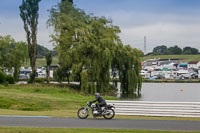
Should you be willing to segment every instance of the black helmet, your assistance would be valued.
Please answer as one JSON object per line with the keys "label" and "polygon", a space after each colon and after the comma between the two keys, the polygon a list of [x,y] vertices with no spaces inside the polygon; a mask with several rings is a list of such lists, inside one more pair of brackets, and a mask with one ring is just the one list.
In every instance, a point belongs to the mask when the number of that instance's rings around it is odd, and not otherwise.
{"label": "black helmet", "polygon": [[99,93],[95,93],[95,97],[96,99],[100,97],[100,94]]}

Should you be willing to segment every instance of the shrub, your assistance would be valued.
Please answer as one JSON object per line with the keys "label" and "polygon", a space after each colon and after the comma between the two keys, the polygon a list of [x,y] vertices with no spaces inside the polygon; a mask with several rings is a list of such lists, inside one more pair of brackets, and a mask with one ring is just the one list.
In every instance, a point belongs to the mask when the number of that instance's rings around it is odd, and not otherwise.
{"label": "shrub", "polygon": [[43,78],[35,78],[35,83],[44,83],[45,81],[45,79]]}
{"label": "shrub", "polygon": [[63,68],[58,67],[60,68],[56,68],[53,73],[53,76],[55,80],[61,83],[63,80],[65,76],[65,74],[64,70],[61,69]]}
{"label": "shrub", "polygon": [[7,80],[8,84],[15,84],[15,80],[13,76],[9,75],[6,76],[6,82]]}
{"label": "shrub", "polygon": [[[34,82],[37,83],[45,83],[46,80],[43,78],[35,78]],[[32,84],[31,79],[29,79],[27,80],[28,84],[31,84],[31,82]]]}
{"label": "shrub", "polygon": [[6,80],[6,75],[5,77],[4,71],[3,73],[0,69],[0,84],[4,84]]}

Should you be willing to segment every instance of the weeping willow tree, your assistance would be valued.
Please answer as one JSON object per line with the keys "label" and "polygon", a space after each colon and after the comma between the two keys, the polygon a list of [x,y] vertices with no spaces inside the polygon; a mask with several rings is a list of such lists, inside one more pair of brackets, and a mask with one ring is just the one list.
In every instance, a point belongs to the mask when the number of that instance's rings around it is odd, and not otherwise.
{"label": "weeping willow tree", "polygon": [[113,50],[119,38],[115,33],[119,33],[119,28],[112,25],[112,21],[107,19],[103,17],[97,17],[85,14],[85,12],[79,9],[73,7],[73,5],[68,2],[62,2],[62,3],[53,8],[52,8],[50,12],[51,16],[48,22],[49,26],[53,26],[55,33],[52,37],[55,42],[56,42],[59,53],[59,60],[61,65],[70,67],[72,71],[72,76],[74,80],[78,80],[80,82],[80,86],[82,86],[83,76],[82,78],[81,74],[83,70],[87,70],[88,79],[90,82],[94,82],[97,87],[97,91],[100,92],[106,91],[109,86],[110,75],[110,71],[113,55]]}
{"label": "weeping willow tree", "polygon": [[[136,92],[136,88],[140,88],[140,83],[141,83],[139,78],[140,64],[139,56],[137,54],[137,50],[127,46],[123,46],[118,35],[120,31],[119,27],[113,25],[111,20],[107,19],[104,17],[97,17],[92,15],[88,15],[83,11],[74,7],[71,3],[66,1],[61,3],[54,7],[50,11],[50,17],[48,21],[49,26],[54,27],[54,32],[55,32],[52,36],[52,38],[55,43],[58,50],[60,66],[63,68],[68,68],[68,70],[71,70],[71,78],[75,81],[80,82],[80,87],[84,93],[85,92],[93,93],[97,91],[101,93],[107,91],[110,86],[109,84],[110,80],[110,71],[116,71],[120,76],[120,81],[121,81],[124,93],[130,93],[134,94]],[[93,87],[88,87],[91,85]]]}
{"label": "weeping willow tree", "polygon": [[107,19],[103,17],[97,18],[99,17],[92,17],[90,25],[91,27],[90,31],[89,40],[91,40],[92,51],[93,51],[90,57],[90,63],[88,67],[89,67],[90,71],[91,79],[94,81],[92,82],[96,82],[97,91],[100,92],[104,92],[109,88],[110,76],[110,71],[112,62],[114,55],[114,50],[116,45],[121,42],[120,41],[119,37],[117,34],[120,32],[119,27],[115,26],[112,25],[112,21]]}
{"label": "weeping willow tree", "polygon": [[82,71],[81,74],[82,83],[81,87],[81,91],[87,93],[88,93],[88,74],[86,70],[84,71]]}
{"label": "weeping willow tree", "polygon": [[131,48],[129,45],[123,46],[124,45],[119,45],[118,47],[117,45],[115,57],[113,60],[112,68],[113,72],[117,73],[118,76],[119,74],[119,79],[121,84],[122,94],[125,96],[133,96],[135,97],[140,96],[140,93],[142,85],[142,79],[139,73],[141,69],[141,62],[139,56],[140,58],[140,51],[136,49]]}

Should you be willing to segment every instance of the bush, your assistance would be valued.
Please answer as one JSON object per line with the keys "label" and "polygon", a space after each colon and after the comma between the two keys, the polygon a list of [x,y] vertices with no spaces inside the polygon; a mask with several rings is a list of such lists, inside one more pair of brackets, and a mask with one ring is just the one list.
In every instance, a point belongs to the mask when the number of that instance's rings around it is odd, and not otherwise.
{"label": "bush", "polygon": [[4,71],[3,73],[0,69],[0,84],[4,84],[6,80],[6,75],[5,77]]}
{"label": "bush", "polygon": [[6,76],[6,82],[7,80],[8,84],[15,84],[15,80],[13,76],[9,75]]}
{"label": "bush", "polygon": [[61,83],[63,80],[65,76],[64,77],[65,73],[63,69],[62,71],[62,68],[58,67],[60,68],[56,68],[53,73],[53,76],[55,80]]}
{"label": "bush", "polygon": [[[35,78],[34,82],[37,83],[45,83],[46,80],[43,78]],[[32,84],[31,79],[29,79],[27,80],[28,84],[31,84],[31,82]],[[24,81],[24,80],[23,79],[23,81]]]}
{"label": "bush", "polygon": [[35,78],[35,83],[44,83],[45,81],[45,79],[43,78]]}

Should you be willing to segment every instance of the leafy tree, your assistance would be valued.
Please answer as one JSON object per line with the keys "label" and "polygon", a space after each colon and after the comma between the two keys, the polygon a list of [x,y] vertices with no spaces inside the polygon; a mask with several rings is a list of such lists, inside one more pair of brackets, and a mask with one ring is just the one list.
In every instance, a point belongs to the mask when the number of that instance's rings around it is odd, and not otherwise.
{"label": "leafy tree", "polygon": [[191,55],[189,54],[195,55],[199,53],[199,50],[195,48],[188,47],[184,47],[183,50],[183,54],[186,54]]}
{"label": "leafy tree", "polygon": [[158,46],[153,49],[153,54],[158,55],[162,55],[167,53],[167,46],[163,45],[162,46]]}
{"label": "leafy tree", "polygon": [[6,81],[10,84],[15,84],[15,80],[13,76],[9,75],[6,75]]}
{"label": "leafy tree", "polygon": [[19,42],[15,43],[15,45],[13,46],[14,48],[10,50],[9,54],[8,52],[6,59],[7,57],[6,62],[7,62],[6,66],[9,68],[14,68],[14,76],[16,80],[18,79],[19,75],[20,68],[25,61],[26,61],[28,53],[27,52],[27,44],[23,42]]}
{"label": "leafy tree", "polygon": [[[58,51],[59,51],[59,57],[60,65],[63,67],[70,69],[73,67],[73,76],[74,78],[78,77],[78,81],[81,81],[81,74],[82,68],[84,64],[80,61],[84,59],[82,58],[79,59],[80,53],[79,55],[80,52],[75,51],[77,47],[77,42],[75,41],[79,39],[76,39],[79,37],[77,32],[76,34],[75,31],[75,27],[79,26],[79,27],[83,24],[78,20],[83,19],[84,19],[83,14],[84,13],[77,10],[67,1],[64,2],[61,3],[63,4],[58,5],[57,8],[53,8],[50,13],[51,13],[51,17],[49,21],[48,22],[50,26],[54,26],[54,29],[56,33],[55,35],[52,35],[53,40],[56,42]],[[74,39],[75,34],[78,36],[75,38]],[[75,16],[75,17],[73,16],[74,14]],[[73,61],[73,66],[72,64]]]}
{"label": "leafy tree", "polygon": [[4,84],[5,80],[6,82],[6,77],[4,73],[0,70],[0,84]]}
{"label": "leafy tree", "polygon": [[160,46],[158,46],[154,48],[152,53],[148,53],[151,55],[161,55],[174,54],[178,55],[182,54],[189,55],[195,55],[199,53],[199,50],[195,48],[189,47],[187,47],[183,48],[183,50],[177,46],[170,47],[168,48],[164,45]]}
{"label": "leafy tree", "polygon": [[183,54],[186,55],[192,55],[192,51],[190,50],[184,50]]}
{"label": "leafy tree", "polygon": [[50,82],[50,66],[52,63],[52,56],[50,52],[48,54],[47,52],[46,59],[46,68],[47,80],[48,85]]}
{"label": "leafy tree", "polygon": [[82,92],[88,93],[89,92],[88,87],[88,74],[86,70],[85,70],[81,72],[81,77],[82,81],[81,88]]}
{"label": "leafy tree", "polygon": [[24,28],[26,32],[27,36],[28,49],[30,61],[31,69],[32,67],[32,72],[30,78],[30,82],[34,82],[36,71],[36,67],[37,49],[37,29],[38,21],[39,13],[38,15],[39,7],[39,2],[42,0],[22,0],[22,3],[20,7],[20,16],[23,21],[24,25]]}
{"label": "leafy tree", "polygon": [[66,72],[62,69],[64,68],[59,67],[55,69],[53,75],[54,79],[61,83],[63,81],[65,77]]}
{"label": "leafy tree", "polygon": [[142,82],[140,74],[139,75],[141,68],[141,62],[139,56],[140,58],[140,51],[136,49],[132,49],[128,44],[127,46],[119,45],[116,50],[115,53],[116,53],[115,57],[113,61],[112,68],[114,70],[118,73],[121,84],[122,92],[124,96],[140,96],[141,86]]}
{"label": "leafy tree", "polygon": [[[129,90],[124,89],[127,93],[131,93],[135,92],[133,88],[138,88],[140,82],[139,78],[140,64],[139,56],[141,56],[142,52],[138,50],[134,49],[130,47],[124,47],[118,35],[120,31],[119,27],[113,25],[111,20],[107,19],[104,17],[97,17],[92,15],[88,15],[83,11],[74,7],[71,2],[63,2],[50,10],[50,18],[48,21],[49,26],[53,26],[55,34],[52,35],[52,38],[56,45],[58,50],[59,60],[61,68],[68,68],[69,72],[71,69],[71,76],[75,80],[80,81],[80,88],[85,92],[94,93],[95,91],[102,92],[106,92],[110,86],[109,87],[110,77],[110,71],[114,70],[121,73],[120,77],[129,85],[122,86],[126,88],[129,87]],[[120,56],[121,52],[120,51],[122,47],[123,58]],[[120,53],[119,55],[116,55],[116,52]],[[95,85],[95,87],[91,88],[90,87]],[[117,67],[111,67],[113,66],[119,66]],[[87,89],[89,85],[90,89]],[[121,65],[114,64],[116,63]],[[120,58],[121,60],[117,59]],[[125,68],[123,67],[128,66]],[[134,85],[134,87],[131,86]]]}
{"label": "leafy tree", "polygon": [[14,77],[16,81],[18,78],[20,68],[22,64],[26,61],[27,57],[27,47],[26,43],[22,42],[15,42],[15,40],[9,36],[5,36],[5,37],[0,36],[0,50],[1,48],[0,57],[0,67],[4,67],[11,70],[13,69],[14,71]]}
{"label": "leafy tree", "polygon": [[6,37],[0,36],[0,66],[4,67],[6,65],[4,65],[6,60],[5,59],[6,54],[7,55],[9,51],[12,47],[14,43],[14,39],[11,38],[11,36],[4,36]]}
{"label": "leafy tree", "polygon": [[169,54],[178,55],[182,54],[182,49],[180,48],[176,45],[172,47],[169,47],[168,50]]}
{"label": "leafy tree", "polygon": [[61,0],[61,2],[66,2],[67,1],[72,3],[73,5],[73,0]]}
{"label": "leafy tree", "polygon": [[37,45],[37,58],[42,58],[46,56],[47,53],[48,55],[49,51],[52,55],[53,56],[57,56],[58,54],[56,50],[50,50],[45,47],[38,44]]}

